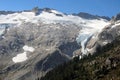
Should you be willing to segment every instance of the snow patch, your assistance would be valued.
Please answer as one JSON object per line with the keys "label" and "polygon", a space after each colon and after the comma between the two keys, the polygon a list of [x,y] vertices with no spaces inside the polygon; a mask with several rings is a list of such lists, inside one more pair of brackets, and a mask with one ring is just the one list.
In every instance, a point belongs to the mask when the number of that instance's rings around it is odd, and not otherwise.
{"label": "snow patch", "polygon": [[0,35],[2,35],[5,30],[6,29],[0,29]]}
{"label": "snow patch", "polygon": [[111,28],[115,28],[116,26],[120,26],[120,23],[116,23],[116,24],[111,27]]}
{"label": "snow patch", "polygon": [[14,63],[17,63],[25,61],[28,59],[27,56],[26,52],[22,52],[24,53],[16,54],[18,55],[12,58],[12,59]]}
{"label": "snow patch", "polygon": [[52,13],[64,15],[64,14],[60,12],[55,10],[51,10]]}
{"label": "snow patch", "polygon": [[34,52],[35,49],[32,47],[30,47],[26,45],[24,46],[23,47],[24,52],[19,54],[16,55],[18,56],[13,57],[12,60],[14,63],[18,63],[26,61],[28,58],[27,56],[28,52]]}
{"label": "snow patch", "polygon": [[32,47],[30,47],[26,45],[24,46],[23,47],[24,51],[34,52],[35,49]]}
{"label": "snow patch", "polygon": [[106,39],[103,43],[103,45],[109,44],[108,43],[108,41]]}

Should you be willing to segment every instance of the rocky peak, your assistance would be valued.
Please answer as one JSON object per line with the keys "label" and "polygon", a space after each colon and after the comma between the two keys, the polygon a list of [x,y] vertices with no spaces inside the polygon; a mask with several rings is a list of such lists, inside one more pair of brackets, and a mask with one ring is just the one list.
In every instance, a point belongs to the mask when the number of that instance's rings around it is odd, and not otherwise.
{"label": "rocky peak", "polygon": [[13,11],[0,11],[0,15],[4,15],[16,13]]}
{"label": "rocky peak", "polygon": [[113,22],[120,20],[120,14],[119,12],[116,16],[112,17],[112,20],[110,21],[115,21]]}
{"label": "rocky peak", "polygon": [[38,15],[40,13],[40,9],[38,7],[34,7],[32,10],[33,13],[34,11],[35,15]]}
{"label": "rocky peak", "polygon": [[110,20],[110,18],[106,16],[102,16],[94,15],[88,13],[82,12],[81,12],[77,14],[72,14],[86,19],[98,19],[102,18],[108,20]]}

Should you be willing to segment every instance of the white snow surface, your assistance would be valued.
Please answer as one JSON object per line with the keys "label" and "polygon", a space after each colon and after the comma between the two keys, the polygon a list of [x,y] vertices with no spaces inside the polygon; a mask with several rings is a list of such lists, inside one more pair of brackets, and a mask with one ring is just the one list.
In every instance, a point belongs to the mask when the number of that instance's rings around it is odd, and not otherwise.
{"label": "white snow surface", "polygon": [[[39,23],[39,21],[41,21],[47,24],[51,23],[60,22],[65,22],[65,21],[74,23],[80,25],[84,24],[82,25],[88,24],[92,22],[96,21],[96,23],[101,21],[104,19],[98,20],[88,20],[81,18],[77,16],[70,15],[66,15],[62,13],[55,10],[51,10],[52,13],[46,12],[47,11],[43,11],[38,15],[37,16],[33,13],[35,12],[26,12],[16,13],[5,15],[0,15],[0,24],[6,23],[17,24],[19,25],[24,22]],[[59,14],[63,16],[58,16],[55,14]],[[96,24],[92,24],[91,26],[95,25]]]}
{"label": "white snow surface", "polygon": [[120,22],[118,23],[116,23],[116,24],[111,27],[114,28],[117,26],[120,26]]}
{"label": "white snow surface", "polygon": [[24,52],[22,53],[17,54],[16,56],[12,58],[12,60],[14,63],[18,63],[26,61],[28,59],[27,54],[30,52],[34,52],[35,49],[32,47],[30,47],[26,45],[24,46],[23,47]]}
{"label": "white snow surface", "polygon": [[12,59],[14,63],[17,63],[25,61],[29,58],[27,58],[27,53],[25,52],[21,53],[16,55],[18,56],[13,57]]}
{"label": "white snow surface", "polygon": [[64,15],[64,14],[60,12],[55,10],[51,10],[52,13]]}
{"label": "white snow surface", "polygon": [[35,49],[32,47],[30,47],[26,45],[24,46],[23,47],[24,51],[34,52]]}

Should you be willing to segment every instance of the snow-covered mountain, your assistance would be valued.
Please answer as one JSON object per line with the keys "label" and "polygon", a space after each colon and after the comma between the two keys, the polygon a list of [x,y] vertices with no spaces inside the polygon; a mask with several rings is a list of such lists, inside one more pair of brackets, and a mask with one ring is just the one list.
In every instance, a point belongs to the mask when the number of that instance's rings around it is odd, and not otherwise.
{"label": "snow-covered mountain", "polygon": [[[52,69],[59,64],[61,64],[72,59],[72,57],[79,55],[81,59],[82,55],[86,55],[89,53],[93,54],[96,50],[97,45],[99,40],[101,40],[100,36],[103,32],[103,31],[107,29],[106,26],[112,25],[114,26],[119,25],[119,22],[115,22],[115,25],[110,23],[112,22],[114,23],[113,21],[108,21],[107,19],[97,16],[97,18],[91,18],[87,19],[86,17],[81,17],[78,15],[68,15],[53,9],[46,8],[44,9],[39,9],[37,8],[32,10],[27,11],[15,12],[8,14],[0,14],[0,67],[0,77],[4,80],[34,80],[38,75],[40,76],[44,76],[46,72],[47,72]],[[108,40],[107,42],[102,41],[102,44],[108,44]]]}

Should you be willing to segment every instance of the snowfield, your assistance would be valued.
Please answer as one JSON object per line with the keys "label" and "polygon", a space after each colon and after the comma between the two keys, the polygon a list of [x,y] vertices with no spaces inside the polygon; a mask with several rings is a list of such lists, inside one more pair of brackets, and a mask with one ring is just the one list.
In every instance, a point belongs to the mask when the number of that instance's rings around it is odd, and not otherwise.
{"label": "snowfield", "polygon": [[34,52],[35,49],[32,47],[30,47],[26,45],[24,46],[23,47],[24,52],[22,53],[17,54],[16,56],[12,58],[12,61],[15,63],[23,62],[27,60],[28,59],[27,54],[30,52]]}
{"label": "snowfield", "polygon": [[[98,24],[92,24],[92,25],[89,23],[94,22],[95,23],[96,21],[96,23],[101,24],[101,23],[100,20],[101,21],[107,22],[103,19],[97,20],[90,20],[84,19],[80,17],[71,15],[66,15],[62,13],[55,10],[51,10],[51,13],[44,11],[42,11],[39,15],[35,16],[34,12],[26,12],[16,13],[5,15],[0,15],[0,24],[6,23],[17,24],[19,25],[23,23],[24,22],[39,23],[39,21],[41,21],[47,24],[58,22],[67,22],[65,21],[74,23],[76,24],[79,25],[85,25],[94,26]],[[57,14],[61,15],[62,16],[57,16]],[[100,22],[100,23],[98,23],[99,21]]]}

